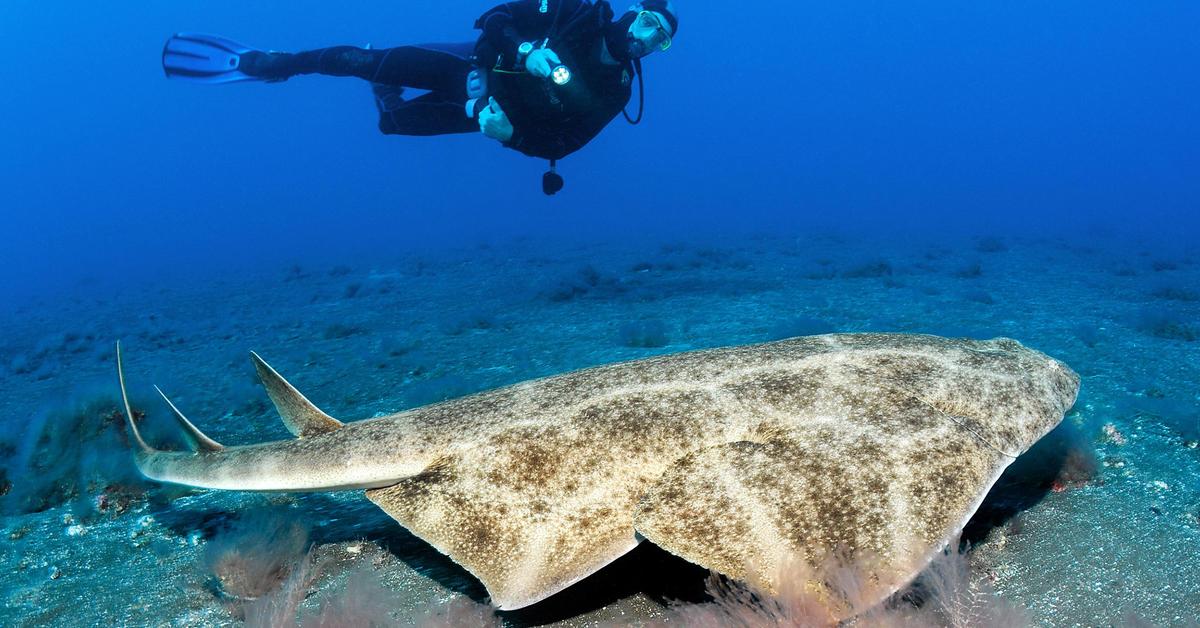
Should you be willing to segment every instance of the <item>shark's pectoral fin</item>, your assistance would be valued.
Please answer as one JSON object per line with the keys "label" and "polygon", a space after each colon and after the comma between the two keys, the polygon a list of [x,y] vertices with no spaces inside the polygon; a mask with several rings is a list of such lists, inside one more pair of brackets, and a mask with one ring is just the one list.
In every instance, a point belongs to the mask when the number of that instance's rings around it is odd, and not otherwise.
{"label": "shark's pectoral fin", "polygon": [[368,498],[411,532],[451,558],[482,582],[496,607],[502,610],[518,609],[537,603],[595,572],[639,545],[630,523],[633,501],[602,486],[564,509],[562,500],[545,487],[529,485],[512,487],[496,477],[488,459],[495,456],[493,448],[483,446],[435,463],[420,474],[403,480],[393,486],[365,491]]}
{"label": "shark's pectoral fin", "polygon": [[[739,580],[748,580],[771,589],[778,586],[781,575],[802,576],[836,619],[864,610],[909,582],[964,524],[1008,462],[993,449],[952,424],[932,415],[918,418],[927,431],[910,442],[899,441],[886,448],[871,439],[839,438],[836,429],[817,427],[764,442],[741,441],[715,446],[687,455],[666,471],[641,499],[634,517],[635,529],[653,543],[692,562]],[[829,569],[851,576],[864,587],[852,592],[831,590],[824,584],[838,577],[828,575]]]}
{"label": "shark's pectoral fin", "polygon": [[311,437],[330,432],[342,427],[343,423],[329,416],[318,408],[281,376],[256,353],[251,352],[251,358],[268,394],[276,407],[287,429],[294,435],[300,438]]}

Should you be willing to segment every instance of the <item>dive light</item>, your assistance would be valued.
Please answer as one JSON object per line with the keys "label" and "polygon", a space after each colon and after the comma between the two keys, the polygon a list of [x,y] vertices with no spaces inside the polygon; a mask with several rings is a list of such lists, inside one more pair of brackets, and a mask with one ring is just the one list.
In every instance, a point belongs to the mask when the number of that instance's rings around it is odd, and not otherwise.
{"label": "dive light", "polygon": [[551,70],[550,77],[551,79],[556,85],[563,86],[567,85],[572,79],[572,74],[569,68],[564,65],[558,65]]}

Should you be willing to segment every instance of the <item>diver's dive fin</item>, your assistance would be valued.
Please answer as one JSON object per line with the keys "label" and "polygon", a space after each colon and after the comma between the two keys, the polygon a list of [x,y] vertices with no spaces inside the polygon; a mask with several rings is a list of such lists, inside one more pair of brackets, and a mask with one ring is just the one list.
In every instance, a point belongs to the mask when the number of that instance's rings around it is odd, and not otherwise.
{"label": "diver's dive fin", "polygon": [[167,40],[162,53],[162,66],[167,77],[214,84],[244,81],[265,80],[247,74],[240,69],[241,56],[256,49],[219,36],[191,33],[177,33]]}
{"label": "diver's dive fin", "polygon": [[330,432],[344,426],[341,422],[329,416],[314,405],[261,358],[258,354],[251,352],[252,361],[269,395],[276,407],[287,429],[294,435],[300,438],[311,437]]}
{"label": "diver's dive fin", "polygon": [[208,437],[192,424],[158,386],[154,387],[170,408],[183,429],[185,433],[188,443],[193,450],[214,451],[224,450],[224,446]]}

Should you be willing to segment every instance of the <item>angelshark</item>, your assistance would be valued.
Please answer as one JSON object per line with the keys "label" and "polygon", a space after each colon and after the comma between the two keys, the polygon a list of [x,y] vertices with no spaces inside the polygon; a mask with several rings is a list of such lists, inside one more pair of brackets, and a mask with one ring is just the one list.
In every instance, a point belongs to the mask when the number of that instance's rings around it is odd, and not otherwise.
{"label": "angelshark", "polygon": [[[736,579],[765,578],[795,556],[816,568],[837,551],[853,560],[874,604],[906,585],[959,533],[1005,468],[1060,422],[1077,397],[1080,379],[1067,365],[1009,339],[978,340],[902,334],[836,334],[667,355],[570,372],[359,422],[343,423],[322,412],[256,355],[251,359],[294,440],[225,447],[205,436],[167,400],[196,451],[158,451],[147,445],[130,419],[138,467],[149,479],[197,487],[246,491],[327,491],[357,489],[407,529],[467,569],[485,585],[495,606],[505,611],[534,604],[596,572],[645,540],[696,564]],[[118,347],[118,369],[128,417],[129,409]]]}

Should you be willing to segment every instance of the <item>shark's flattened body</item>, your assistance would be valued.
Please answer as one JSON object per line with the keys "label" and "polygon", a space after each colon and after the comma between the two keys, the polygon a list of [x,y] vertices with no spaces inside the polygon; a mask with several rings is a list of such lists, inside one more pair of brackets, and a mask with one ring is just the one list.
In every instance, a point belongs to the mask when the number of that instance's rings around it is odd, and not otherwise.
{"label": "shark's flattened body", "polygon": [[892,334],[842,334],[670,355],[572,372],[345,426],[320,412],[262,362],[259,373],[297,440],[243,447],[211,445],[195,453],[139,451],[139,466],[150,478],[204,487],[241,490],[324,490],[359,488],[398,522],[479,577],[500,609],[517,609],[545,599],[620,557],[645,538],[688,560],[738,579],[753,565],[767,573],[791,555],[818,566],[833,550],[864,558],[862,575],[882,598],[912,579],[966,522],[1006,466],[1059,423],[1076,398],[1080,378],[1065,365],[1007,338],[984,341]]}

